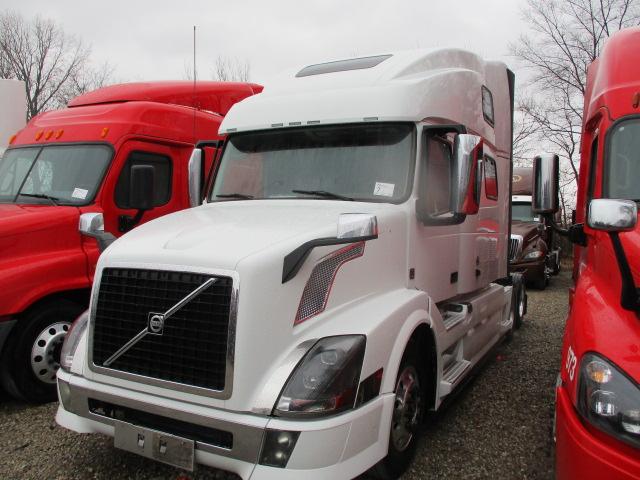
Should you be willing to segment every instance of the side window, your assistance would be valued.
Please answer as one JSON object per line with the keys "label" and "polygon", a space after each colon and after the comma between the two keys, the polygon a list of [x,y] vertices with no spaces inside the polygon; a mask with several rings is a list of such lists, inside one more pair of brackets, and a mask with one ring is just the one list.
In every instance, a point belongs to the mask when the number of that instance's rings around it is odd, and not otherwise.
{"label": "side window", "polygon": [[592,143],[589,164],[588,186],[587,191],[587,200],[592,200],[594,193],[595,181],[597,166],[598,139],[598,137],[595,137]]}
{"label": "side window", "polygon": [[428,138],[425,149],[426,153],[426,169],[425,173],[426,177],[423,184],[425,187],[425,213],[431,216],[437,216],[449,212],[451,208],[450,200],[451,194],[451,172],[452,156],[450,144],[439,137],[433,136]]}
{"label": "side window", "polygon": [[155,167],[154,196],[153,207],[161,206],[167,203],[171,196],[172,170],[171,159],[166,156],[154,153],[134,151],[129,156],[118,179],[115,190],[115,202],[118,207],[124,209],[129,208],[130,185],[131,167],[139,165],[149,165]]}
{"label": "side window", "polygon": [[498,184],[496,164],[494,159],[490,157],[485,157],[484,161],[485,165],[484,171],[485,179],[485,194],[488,199],[494,200],[498,200]]}
{"label": "side window", "polygon": [[493,97],[491,92],[486,86],[482,86],[482,105],[483,115],[486,122],[493,126],[494,126],[494,112]]}

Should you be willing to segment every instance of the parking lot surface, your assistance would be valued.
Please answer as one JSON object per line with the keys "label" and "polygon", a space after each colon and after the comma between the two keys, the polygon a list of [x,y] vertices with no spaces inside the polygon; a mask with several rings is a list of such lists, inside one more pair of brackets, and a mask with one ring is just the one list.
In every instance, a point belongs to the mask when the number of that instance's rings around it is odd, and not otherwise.
{"label": "parking lot surface", "polygon": [[[553,448],[551,440],[551,429],[553,410],[553,388],[559,365],[561,340],[567,305],[567,290],[570,284],[569,265],[565,265],[559,277],[553,277],[546,291],[529,290],[529,310],[524,324],[511,341],[503,344],[493,353],[486,364],[448,407],[425,425],[414,463],[403,479],[481,479],[490,478],[513,479],[553,479]],[[56,404],[32,407],[0,396],[0,479],[102,479],[171,480],[180,478],[203,479],[228,478],[224,473],[202,468],[188,476],[174,469],[114,448],[111,439],[95,435],[79,435],[58,427],[54,420]]]}

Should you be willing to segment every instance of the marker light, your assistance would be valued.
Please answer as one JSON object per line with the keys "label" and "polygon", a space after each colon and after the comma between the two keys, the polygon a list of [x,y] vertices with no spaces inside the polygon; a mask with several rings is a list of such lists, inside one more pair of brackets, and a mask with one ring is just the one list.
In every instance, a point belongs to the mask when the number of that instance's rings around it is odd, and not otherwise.
{"label": "marker light", "polygon": [[45,139],[48,140],[52,137],[53,133],[54,133],[53,130],[51,130],[46,133]]}
{"label": "marker light", "polygon": [[109,127],[104,127],[102,130],[101,134],[101,138],[105,138],[107,135],[109,131]]}
{"label": "marker light", "polygon": [[11,136],[9,140],[8,144],[12,144],[15,140],[17,137],[17,135],[15,134]]}
{"label": "marker light", "polygon": [[36,142],[38,140],[40,140],[44,133],[43,131],[40,131],[36,133],[35,138]]}
{"label": "marker light", "polygon": [[56,137],[54,138],[58,139],[63,135],[64,131],[65,130],[60,130],[56,133]]}

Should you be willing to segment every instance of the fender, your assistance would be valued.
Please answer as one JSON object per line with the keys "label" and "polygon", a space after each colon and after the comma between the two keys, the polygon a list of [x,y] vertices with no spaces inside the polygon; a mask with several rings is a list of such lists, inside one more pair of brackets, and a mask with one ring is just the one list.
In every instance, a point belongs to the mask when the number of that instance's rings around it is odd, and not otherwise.
{"label": "fender", "polygon": [[13,262],[0,266],[3,274],[0,278],[0,316],[8,315],[15,315],[23,312],[37,301],[53,294],[71,290],[86,289],[91,288],[91,280],[87,277],[86,266],[86,257],[81,248],[54,252],[49,252],[43,255],[31,256],[28,262]]}

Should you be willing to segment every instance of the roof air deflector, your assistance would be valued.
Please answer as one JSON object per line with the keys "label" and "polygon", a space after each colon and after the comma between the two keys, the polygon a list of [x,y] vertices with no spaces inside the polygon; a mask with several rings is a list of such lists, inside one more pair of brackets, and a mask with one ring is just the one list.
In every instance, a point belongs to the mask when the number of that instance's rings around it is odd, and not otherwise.
{"label": "roof air deflector", "polygon": [[387,55],[383,55],[364,57],[352,59],[336,61],[312,65],[305,67],[296,74],[296,78],[322,74],[332,73],[346,71],[372,68],[378,65],[385,60],[391,57],[393,55],[389,54]]}

